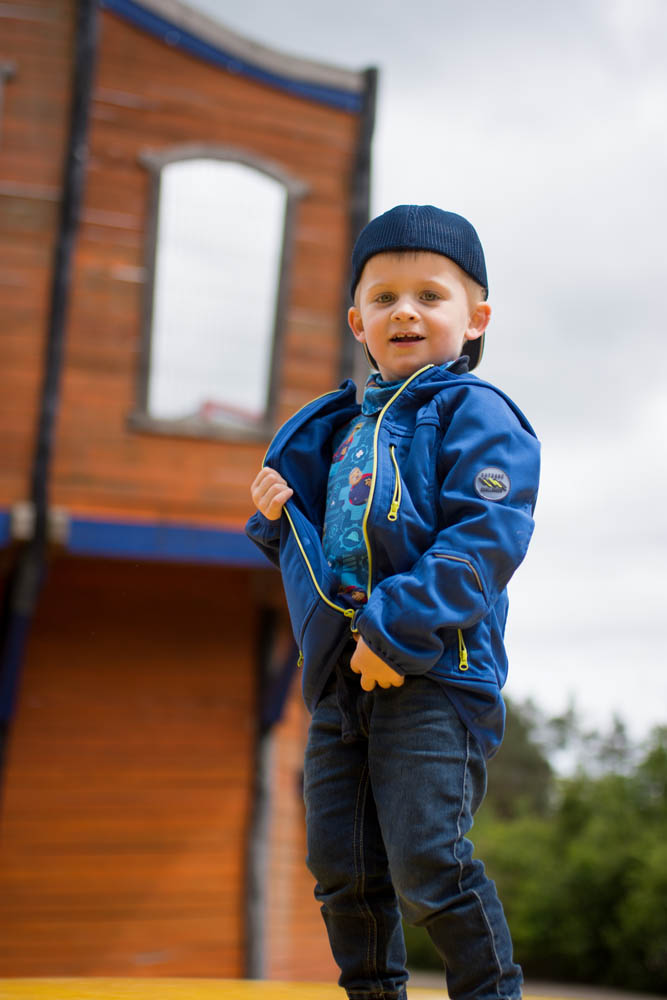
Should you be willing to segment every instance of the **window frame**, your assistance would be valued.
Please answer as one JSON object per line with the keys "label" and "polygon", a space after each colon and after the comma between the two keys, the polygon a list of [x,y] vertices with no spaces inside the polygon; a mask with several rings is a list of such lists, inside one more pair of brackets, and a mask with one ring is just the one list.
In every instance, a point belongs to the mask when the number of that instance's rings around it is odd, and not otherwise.
{"label": "window frame", "polygon": [[[158,151],[142,151],[138,160],[150,173],[149,199],[145,237],[145,273],[135,410],[127,418],[131,429],[163,435],[243,441],[265,440],[271,437],[275,428],[278,380],[286,322],[287,300],[292,263],[296,208],[299,200],[308,193],[308,186],[275,163],[246,150],[221,145],[191,144]],[[281,183],[286,191],[285,212],[278,275],[278,283],[271,341],[271,353],[265,411],[262,420],[244,425],[237,423],[198,424],[190,418],[186,420],[154,417],[147,411],[153,340],[153,322],[158,226],[162,173],[163,168],[173,163],[197,159],[205,159],[236,163],[253,169]]]}
{"label": "window frame", "polygon": [[4,110],[5,92],[5,85],[16,77],[16,63],[8,60],[0,59],[0,147],[2,143],[2,126]]}

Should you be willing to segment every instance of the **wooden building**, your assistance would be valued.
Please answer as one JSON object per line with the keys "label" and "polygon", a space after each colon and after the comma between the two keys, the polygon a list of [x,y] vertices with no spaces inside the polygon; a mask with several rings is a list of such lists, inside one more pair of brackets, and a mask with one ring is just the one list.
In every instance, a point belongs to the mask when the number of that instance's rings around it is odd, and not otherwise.
{"label": "wooden building", "polygon": [[33,0],[0,6],[0,597],[2,605],[0,716],[5,734],[0,825],[0,975],[122,975],[327,978],[333,969],[304,857],[301,757],[307,724],[278,577],[242,534],[250,510],[249,487],[275,427],[311,398],[336,385],[352,364],[344,320],[349,249],[366,213],[375,77],[287,56],[243,39],[178,0]]}

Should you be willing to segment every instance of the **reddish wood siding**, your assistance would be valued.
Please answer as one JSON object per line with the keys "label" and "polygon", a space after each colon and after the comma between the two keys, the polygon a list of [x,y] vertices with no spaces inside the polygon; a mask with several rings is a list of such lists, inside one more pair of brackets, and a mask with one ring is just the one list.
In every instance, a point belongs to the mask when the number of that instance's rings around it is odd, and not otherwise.
{"label": "reddish wood siding", "polygon": [[48,301],[67,126],[70,83],[73,0],[35,0],[22,18],[19,4],[10,5],[13,16],[0,15],[0,59],[13,61],[17,75],[4,85],[0,145],[0,508],[27,497],[48,309]]}
{"label": "reddish wood siding", "polygon": [[308,717],[300,691],[301,674],[296,675],[283,720],[276,726],[273,763],[272,801],[267,921],[267,978],[284,980],[335,981],[339,974],[330,951],[324,923],[313,895],[314,880],[306,867],[305,812],[302,797],[303,750],[307,733]]}
{"label": "reddish wood siding", "polygon": [[[4,775],[0,846],[0,975],[160,975],[241,976],[244,966],[244,869],[254,763],[256,633],[259,607],[268,597],[248,573],[229,569],[73,559],[57,553],[32,631]],[[139,155],[190,143],[231,146],[274,162],[309,188],[297,207],[278,391],[278,422],[338,382],[341,348],[340,316],[347,270],[348,192],[356,151],[359,116],[298,98],[196,60],[102,11],[99,56],[93,101],[86,189],[74,266],[49,500],[73,513],[241,527],[250,512],[248,489],[267,445],[168,437],[130,430],[127,417],[135,409],[141,338],[150,176]],[[4,87],[0,161],[0,510],[28,496],[70,101],[74,0],[33,0],[25,17],[18,2],[0,10],[0,58],[16,62],[16,78]],[[268,914],[268,967],[280,978],[322,978],[335,974],[305,858],[304,820],[298,785],[307,718],[296,683],[276,738]]]}
{"label": "reddish wood siding", "polygon": [[0,975],[157,975],[240,976],[244,959],[244,862],[254,757],[254,671],[252,653],[255,620],[249,576],[211,568],[171,567],[63,559],[54,564],[31,639],[10,746],[0,838]]}
{"label": "reddish wood siding", "polygon": [[160,437],[127,429],[127,417],[134,406],[139,353],[149,175],[138,159],[141,153],[193,142],[237,147],[273,161],[309,186],[309,193],[297,208],[291,286],[279,390],[279,422],[304,403],[337,383],[340,358],[340,311],[346,270],[347,188],[354,157],[358,116],[308,102],[200,62],[105,13],[93,106],[87,193],[77,253],[53,484],[54,502],[74,510],[104,508],[119,513],[242,525],[249,512],[248,484],[262,460],[266,444],[246,444]]}

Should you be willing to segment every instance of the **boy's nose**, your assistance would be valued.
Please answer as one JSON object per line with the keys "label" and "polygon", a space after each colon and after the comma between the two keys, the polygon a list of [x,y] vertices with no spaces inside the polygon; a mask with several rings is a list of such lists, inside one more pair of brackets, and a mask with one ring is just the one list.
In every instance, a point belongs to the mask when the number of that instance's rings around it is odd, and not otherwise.
{"label": "boy's nose", "polygon": [[400,322],[413,320],[417,318],[417,311],[413,303],[409,300],[398,300],[395,305],[392,315],[392,318]]}

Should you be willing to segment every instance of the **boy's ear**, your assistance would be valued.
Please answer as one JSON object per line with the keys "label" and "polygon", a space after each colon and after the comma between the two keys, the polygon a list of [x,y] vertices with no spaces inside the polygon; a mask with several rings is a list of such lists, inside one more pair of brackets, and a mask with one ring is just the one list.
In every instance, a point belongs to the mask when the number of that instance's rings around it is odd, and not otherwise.
{"label": "boy's ear", "polygon": [[469,321],[468,327],[465,333],[465,340],[475,340],[481,337],[489,323],[491,316],[491,308],[489,304],[485,302],[479,302],[471,314]]}
{"label": "boy's ear", "polygon": [[361,343],[365,343],[365,333],[360,310],[355,306],[351,306],[348,311],[348,324],[356,340]]}

